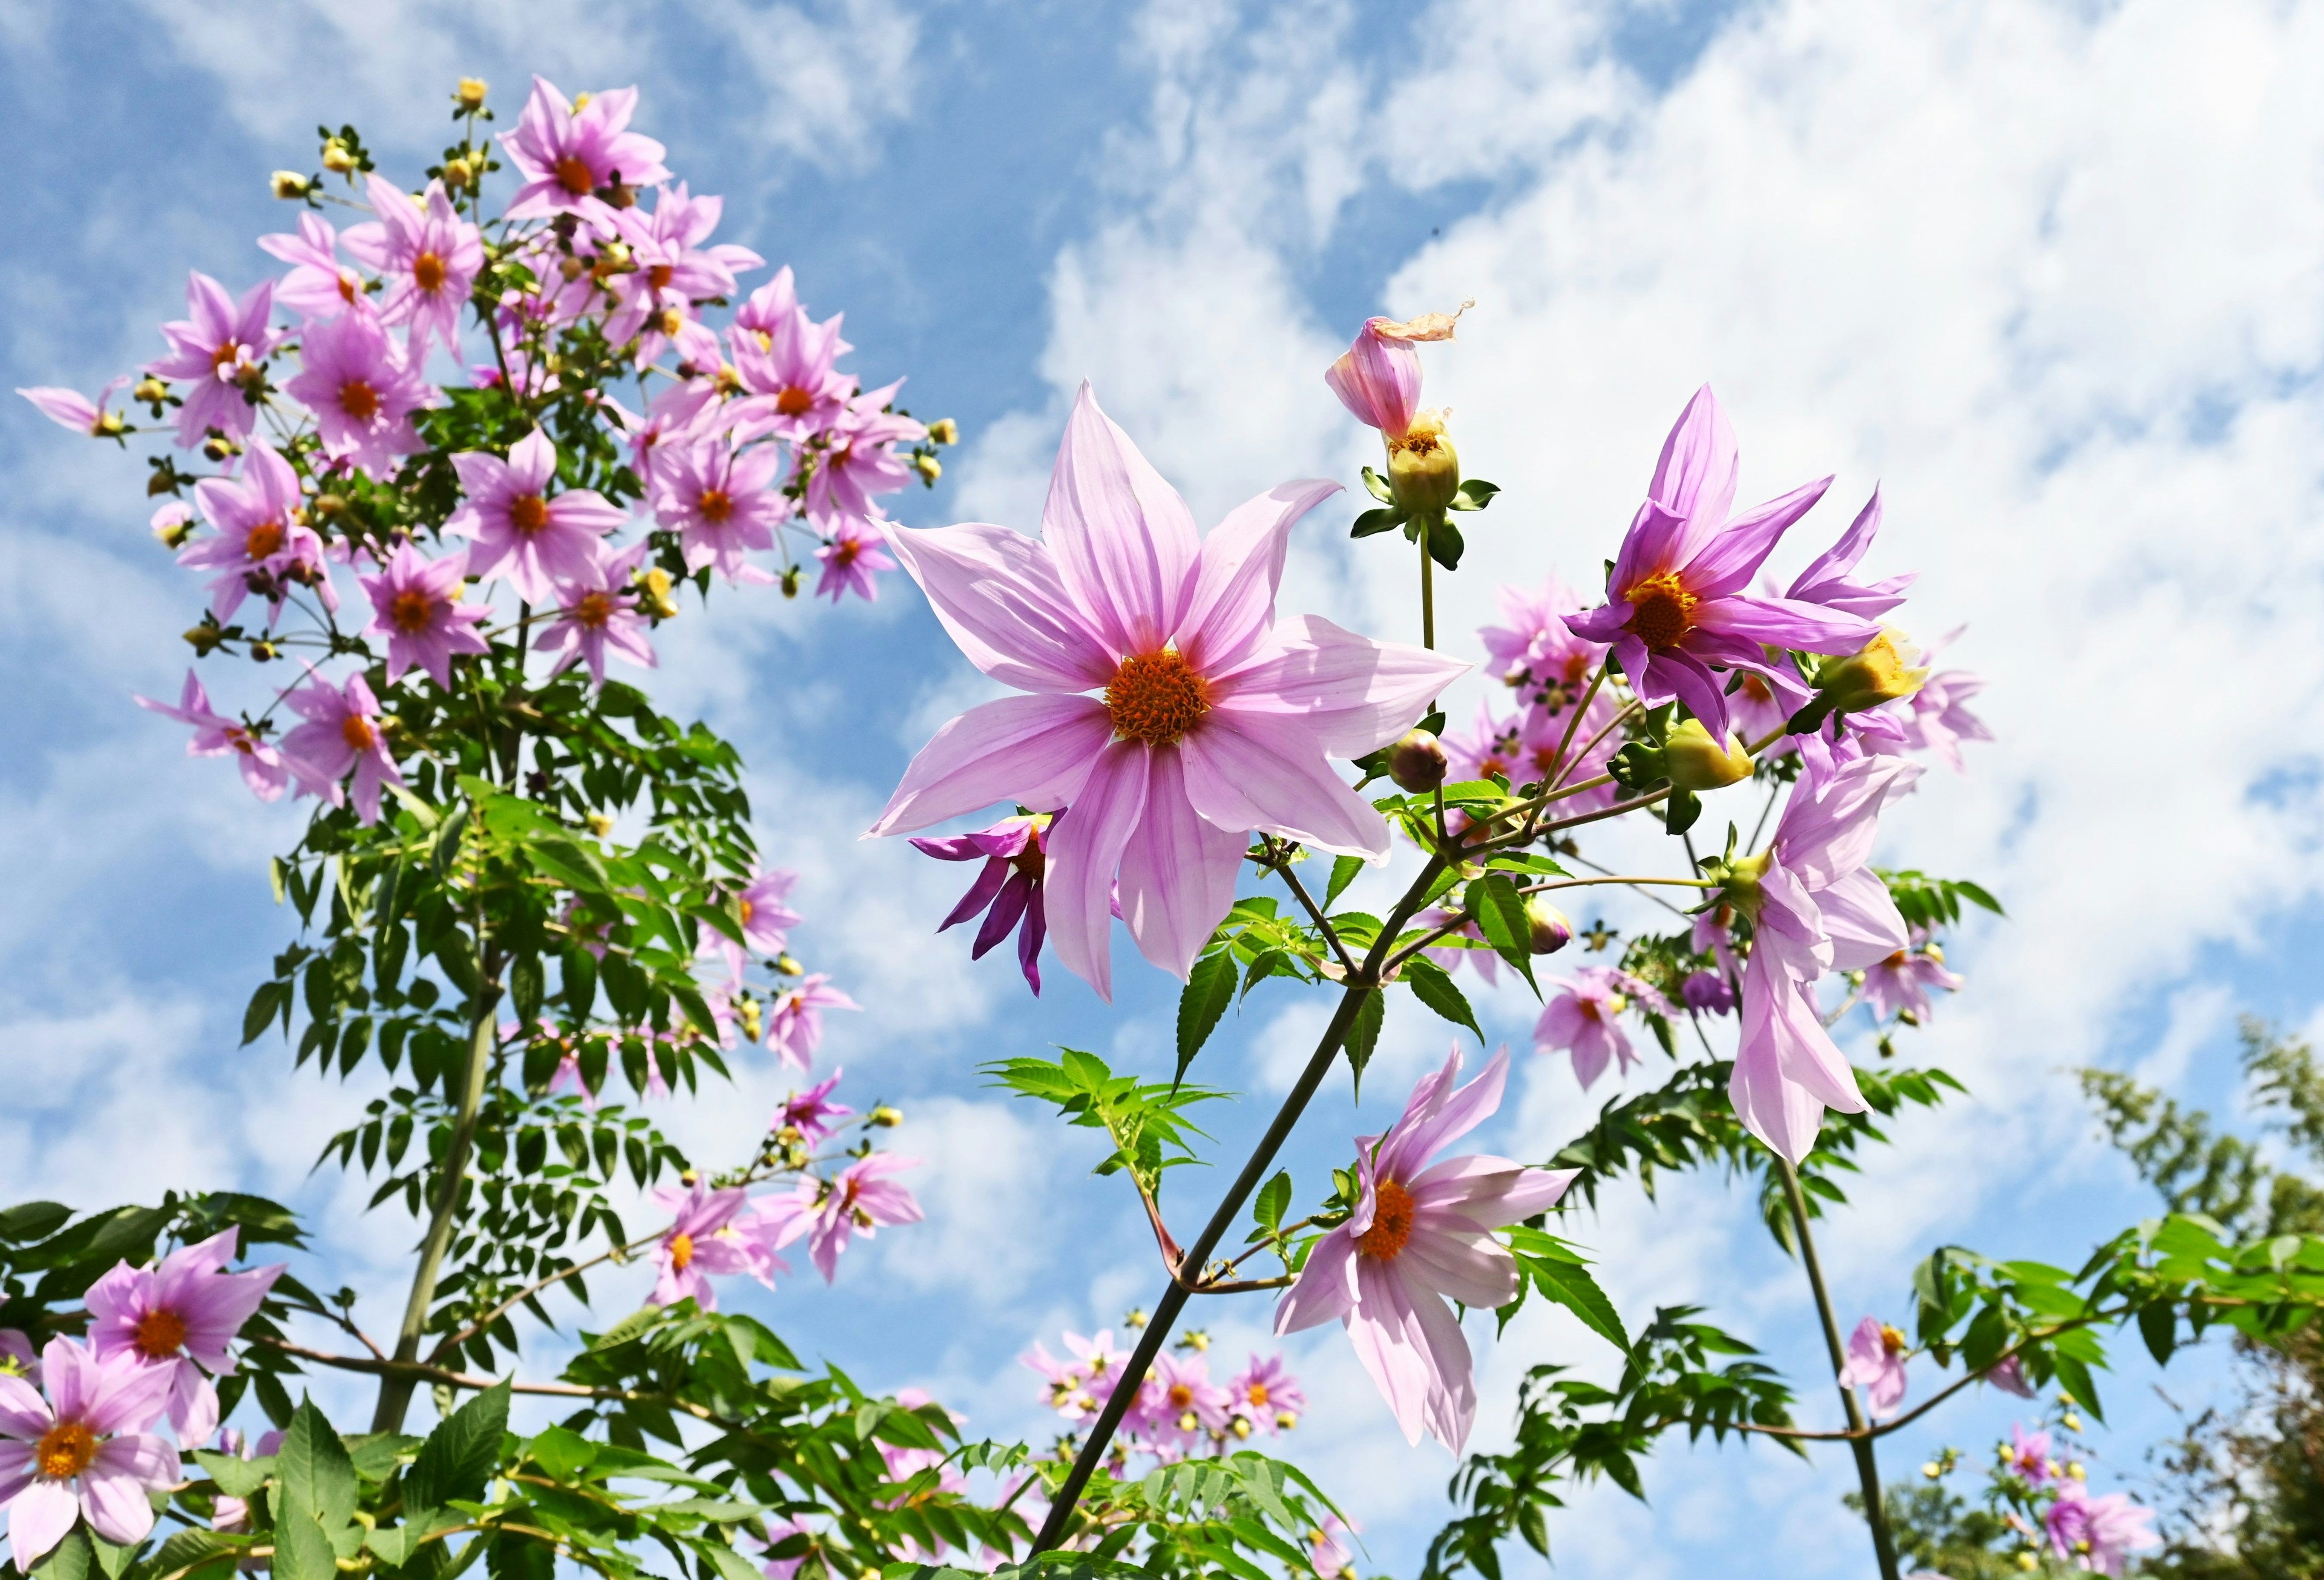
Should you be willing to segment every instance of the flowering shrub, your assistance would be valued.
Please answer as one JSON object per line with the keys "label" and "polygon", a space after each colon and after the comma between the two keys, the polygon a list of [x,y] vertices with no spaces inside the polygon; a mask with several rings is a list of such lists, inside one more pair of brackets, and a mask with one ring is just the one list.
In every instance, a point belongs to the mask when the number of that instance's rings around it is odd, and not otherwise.
{"label": "flowering shrub", "polygon": [[[1385,447],[1351,531],[1417,547],[1418,647],[1276,608],[1289,537],[1340,486],[1301,479],[1260,492],[1207,532],[1085,385],[1071,408],[1038,537],[996,525],[905,528],[884,510],[956,437],[841,368],[840,319],[809,317],[786,269],[744,298],[758,254],[712,237],[721,206],[675,179],[625,89],[572,98],[537,79],[515,130],[490,139],[484,85],[460,84],[453,143],[417,193],[380,173],[354,127],[324,136],[321,173],[275,175],[300,223],[260,244],[289,269],[237,294],[202,275],[129,396],[23,391],[63,426],[148,453],[154,533],[200,581],[193,670],[163,713],[264,800],[316,803],[271,877],[301,925],[248,1004],[245,1044],[277,1028],[322,1070],[377,1063],[391,1089],[323,1149],[424,1222],[406,1309],[391,1337],[256,1253],[304,1254],[307,1230],[277,1204],[217,1193],[85,1216],[41,1201],[0,1211],[0,1485],[18,1571],[173,1580],[263,1565],[290,1580],[357,1573],[641,1574],[665,1558],[707,1580],[969,1565],[1128,1574],[1351,1573],[1360,1531],[1282,1452],[1306,1403],[1280,1355],[1216,1379],[1188,1301],[1273,1291],[1277,1334],[1339,1323],[1401,1435],[1465,1454],[1480,1412],[1466,1316],[1554,1302],[1608,1346],[1598,1382],[1545,1358],[1527,1374],[1506,1449],[1462,1459],[1427,1571],[1496,1574],[1507,1537],[1543,1550],[1562,1482],[1602,1474],[1637,1492],[1637,1460],[1670,1429],[1847,1445],[1882,1574],[1899,1574],[1876,1445],[1969,1385],[2060,1391],[2096,1419],[2107,1337],[2132,1323],[2158,1358],[2217,1322],[2263,1343],[2301,1329],[2324,1298],[2324,1240],[2293,1234],[2247,1245],[2191,1213],[2143,1224],[2068,1271],[1942,1248],[1917,1272],[1909,1318],[1866,1317],[1844,1341],[1811,1230],[1891,1124],[1960,1089],[1943,1070],[1895,1065],[1895,1038],[1959,988],[1941,936],[1993,897],[1973,883],[1873,866],[1881,813],[1984,731],[1971,675],[1939,671],[1890,623],[1913,578],[1858,576],[1883,519],[1879,495],[1780,592],[1762,569],[1831,479],[1737,510],[1738,442],[1708,388],[1680,413],[1597,595],[1507,588],[1480,645],[1508,698],[1453,731],[1437,702],[1472,665],[1437,649],[1434,589],[1500,491],[1463,473],[1444,414],[1420,408],[1423,344],[1452,337],[1459,314],[1369,322],[1323,381]],[[769,1326],[719,1309],[725,1280],[788,1280],[795,1245],[829,1281],[855,1241],[919,1221],[909,1160],[878,1145],[900,1116],[839,1102],[837,1070],[790,1096],[744,1158],[688,1160],[643,1107],[761,1057],[811,1073],[845,988],[788,953],[792,877],[759,860],[735,751],[622,677],[653,666],[658,629],[720,587],[800,589],[840,600],[901,568],[972,664],[1012,692],[948,721],[915,758],[872,828],[974,873],[940,931],[979,917],[973,957],[1016,938],[1014,968],[1038,994],[1043,952],[1110,999],[1115,918],[1148,962],[1184,980],[1169,1080],[1076,1052],[994,1058],[996,1080],[1106,1139],[1153,1232],[1167,1285],[1127,1353],[1106,1332],[1028,1356],[1067,1434],[1054,1447],[968,1440],[940,1403],[807,1370]],[[1634,1180],[1711,1164],[1757,1181],[1769,1228],[1805,1270],[1846,1424],[1798,1425],[1792,1389],[1746,1344],[1683,1306],[1624,1318],[1549,1216]],[[1501,1107],[1510,1057],[1454,1049],[1329,1179],[1302,1189],[1275,1159],[1342,1060],[1360,1084],[1389,1015],[1426,1012],[1480,1043],[1466,978],[1536,994],[1536,1050],[1617,1089],[1576,1137],[1518,1139],[1529,1162],[1455,1148]],[[1187,1114],[1222,1094],[1185,1079],[1231,1003],[1268,984],[1331,997],[1328,1024],[1278,1113],[1190,1242],[1169,1227],[1163,1183],[1204,1140]],[[2114,1572],[2146,1533],[2125,1494],[2095,1493],[2025,1438],[1997,1486],[2033,1560]],[[555,1379],[527,1375],[516,1317],[630,1259],[652,1264],[650,1303],[597,1332]],[[318,1366],[378,1379],[367,1431],[293,1401],[286,1378]],[[1558,905],[1615,885],[1665,905],[1667,931],[1579,930]],[[1661,832],[1655,871],[1614,871],[1583,851],[1614,819]],[[573,1407],[545,1432],[507,1430],[516,1392]],[[403,1431],[421,1382],[438,1408],[425,1438]],[[1834,1033],[1868,1032],[1879,1061],[1858,1068]],[[1605,959],[1548,977],[1539,962],[1570,949]],[[1712,838],[1707,796],[1739,813]],[[251,1405],[274,1433],[223,1425]]]}

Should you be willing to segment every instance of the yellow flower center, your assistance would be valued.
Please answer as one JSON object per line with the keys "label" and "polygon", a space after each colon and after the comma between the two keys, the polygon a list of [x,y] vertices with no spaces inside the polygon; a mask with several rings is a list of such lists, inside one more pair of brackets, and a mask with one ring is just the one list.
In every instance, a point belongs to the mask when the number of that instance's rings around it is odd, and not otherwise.
{"label": "yellow flower center", "polygon": [[180,1313],[165,1309],[157,1309],[146,1312],[136,1324],[134,1339],[135,1347],[148,1358],[156,1361],[174,1356],[184,1344],[188,1327]]}
{"label": "yellow flower center", "polygon": [[433,294],[443,287],[447,272],[445,262],[439,255],[430,250],[420,253],[414,260],[411,270],[414,281],[421,290]]}
{"label": "yellow flower center", "polygon": [[732,497],[724,490],[709,489],[703,491],[697,499],[696,510],[705,519],[715,523],[723,522],[730,517],[733,510]]}
{"label": "yellow flower center", "polygon": [[345,413],[357,421],[367,422],[374,418],[380,411],[381,402],[378,393],[366,381],[351,380],[344,383],[339,393],[339,401]]}
{"label": "yellow flower center", "polygon": [[96,1456],[98,1444],[90,1428],[77,1420],[56,1424],[39,1440],[35,1454],[40,1476],[60,1481],[74,1477],[87,1470]]}
{"label": "yellow flower center", "polygon": [[593,190],[595,183],[594,174],[587,163],[576,155],[568,155],[555,163],[553,173],[559,185],[569,194],[576,197],[586,195]]}
{"label": "yellow flower center", "polygon": [[281,549],[286,536],[286,529],[281,522],[266,521],[250,529],[245,539],[245,552],[249,560],[259,561],[270,557]]}
{"label": "yellow flower center", "polygon": [[1176,744],[1209,710],[1206,684],[1182,655],[1172,649],[1125,658],[1102,696],[1117,735],[1155,745]]}
{"label": "yellow flower center", "polygon": [[1194,1400],[1194,1392],[1190,1386],[1184,1382],[1173,1383],[1168,1391],[1168,1402],[1172,1407],[1182,1410],[1190,1408]]}
{"label": "yellow flower center", "polygon": [[351,714],[344,720],[341,728],[343,739],[348,747],[359,752],[369,750],[376,744],[377,732],[368,721],[360,715]]}
{"label": "yellow flower center", "polygon": [[508,507],[510,520],[518,530],[529,536],[543,529],[549,524],[549,511],[544,497],[538,493],[527,493],[513,499]]}
{"label": "yellow flower center", "polygon": [[1411,1195],[1402,1184],[1389,1179],[1378,1181],[1372,1226],[1356,1241],[1359,1254],[1380,1261],[1393,1260],[1405,1247],[1412,1231],[1415,1208]]}
{"label": "yellow flower center", "polygon": [[608,624],[613,608],[612,599],[605,592],[594,590],[584,594],[575,608],[574,618],[577,623],[591,629],[601,629]]}
{"label": "yellow flower center", "polygon": [[1248,1386],[1246,1392],[1247,1401],[1254,1409],[1263,1409],[1269,1401],[1268,1389],[1263,1383],[1255,1382]]}
{"label": "yellow flower center", "polygon": [[427,629],[431,622],[435,601],[423,589],[408,588],[394,596],[390,608],[390,619],[396,629],[408,635],[416,634]]}
{"label": "yellow flower center", "polygon": [[214,372],[224,368],[238,361],[243,348],[239,343],[232,339],[227,339],[220,344],[212,354]]}
{"label": "yellow flower center", "polygon": [[1699,600],[1682,584],[1675,574],[1666,572],[1640,581],[1628,591],[1627,597],[1634,611],[1625,628],[1655,651],[1665,651],[1676,647],[1693,628],[1693,613]]}
{"label": "yellow flower center", "polygon": [[674,1269],[682,1272],[688,1267],[693,1258],[695,1247],[691,1236],[684,1233],[678,1233],[672,1237],[669,1248],[669,1260]]}
{"label": "yellow flower center", "polygon": [[1903,1355],[1910,1346],[1904,1333],[1892,1326],[1883,1325],[1880,1329],[1880,1337],[1886,1354],[1892,1357]]}
{"label": "yellow flower center", "polygon": [[755,913],[754,904],[746,898],[740,898],[737,902],[740,921],[745,925],[751,922]]}

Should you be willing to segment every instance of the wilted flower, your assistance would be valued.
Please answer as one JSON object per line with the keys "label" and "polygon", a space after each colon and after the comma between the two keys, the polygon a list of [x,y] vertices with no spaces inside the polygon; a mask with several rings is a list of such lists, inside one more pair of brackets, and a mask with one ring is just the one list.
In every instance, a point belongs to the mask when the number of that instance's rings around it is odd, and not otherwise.
{"label": "wilted flower", "polygon": [[188,745],[188,756],[234,755],[246,785],[261,801],[278,800],[288,785],[289,770],[278,751],[264,741],[248,725],[216,713],[196,673],[188,670],[180,703],[173,707],[140,695],[133,699],[140,705],[194,727],[195,734]]}
{"label": "wilted flower", "polygon": [[910,843],[925,853],[947,861],[983,860],[976,881],[939,926],[939,932],[981,914],[984,918],[972,949],[972,959],[980,959],[1014,931],[1019,932],[1019,959],[1024,977],[1037,997],[1040,990],[1038,955],[1046,932],[1043,890],[1046,843],[1054,820],[1048,813],[1010,818],[975,833],[939,838],[914,838]]}

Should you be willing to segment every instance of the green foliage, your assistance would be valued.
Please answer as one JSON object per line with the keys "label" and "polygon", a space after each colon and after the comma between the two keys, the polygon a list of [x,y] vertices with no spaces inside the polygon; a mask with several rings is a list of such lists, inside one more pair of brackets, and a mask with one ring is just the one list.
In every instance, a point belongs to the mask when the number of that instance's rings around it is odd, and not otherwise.
{"label": "green foliage", "polygon": [[1144,1194],[1157,1194],[1164,1170],[1195,1161],[1187,1137],[1204,1134],[1183,1116],[1186,1108],[1226,1095],[1214,1090],[1181,1084],[1146,1083],[1130,1076],[1118,1076],[1097,1056],[1075,1050],[1063,1050],[1056,1062],[1027,1057],[982,1067],[999,1085],[1051,1104],[1074,1125],[1104,1130],[1116,1148],[1093,1171],[1101,1176],[1126,1169]]}

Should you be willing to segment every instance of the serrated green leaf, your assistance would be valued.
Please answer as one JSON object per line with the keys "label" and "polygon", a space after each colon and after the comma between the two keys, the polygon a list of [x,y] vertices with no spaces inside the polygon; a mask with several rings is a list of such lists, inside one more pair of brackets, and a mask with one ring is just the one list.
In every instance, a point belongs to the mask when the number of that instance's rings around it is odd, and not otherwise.
{"label": "serrated green leaf", "polygon": [[359,1493],[352,1461],[337,1432],[310,1400],[302,1400],[291,1417],[277,1456],[281,1503],[285,1509],[311,1512],[327,1536],[353,1520]]}
{"label": "serrated green leaf", "polygon": [[1344,1042],[1351,1064],[1355,1093],[1360,1098],[1362,1075],[1374,1052],[1384,1019],[1384,993],[1375,989],[1364,991],[1351,1020]]}
{"label": "serrated green leaf", "polygon": [[511,1383],[504,1382],[471,1398],[430,1433],[403,1480],[407,1509],[441,1510],[458,1501],[479,1501],[491,1474],[499,1465],[511,1396]]}
{"label": "serrated green leaf", "polygon": [[1631,1345],[1615,1308],[1586,1269],[1576,1263],[1543,1258],[1529,1260],[1527,1264],[1544,1297],[1573,1311],[1588,1327],[1627,1353]]}
{"label": "serrated green leaf", "polygon": [[1416,955],[1401,968],[1401,978],[1411,987],[1416,998],[1443,1018],[1470,1030],[1483,1044],[1485,1037],[1466,998],[1449,973],[1428,958]]}
{"label": "serrated green leaf", "polygon": [[1341,855],[1334,859],[1323,907],[1328,911],[1352,881],[1364,868],[1366,864],[1360,857]]}
{"label": "serrated green leaf", "polygon": [[1239,975],[1237,963],[1231,951],[1222,950],[1195,961],[1181,996],[1176,1018],[1177,1061],[1173,1087],[1177,1085],[1233,1000]]}

